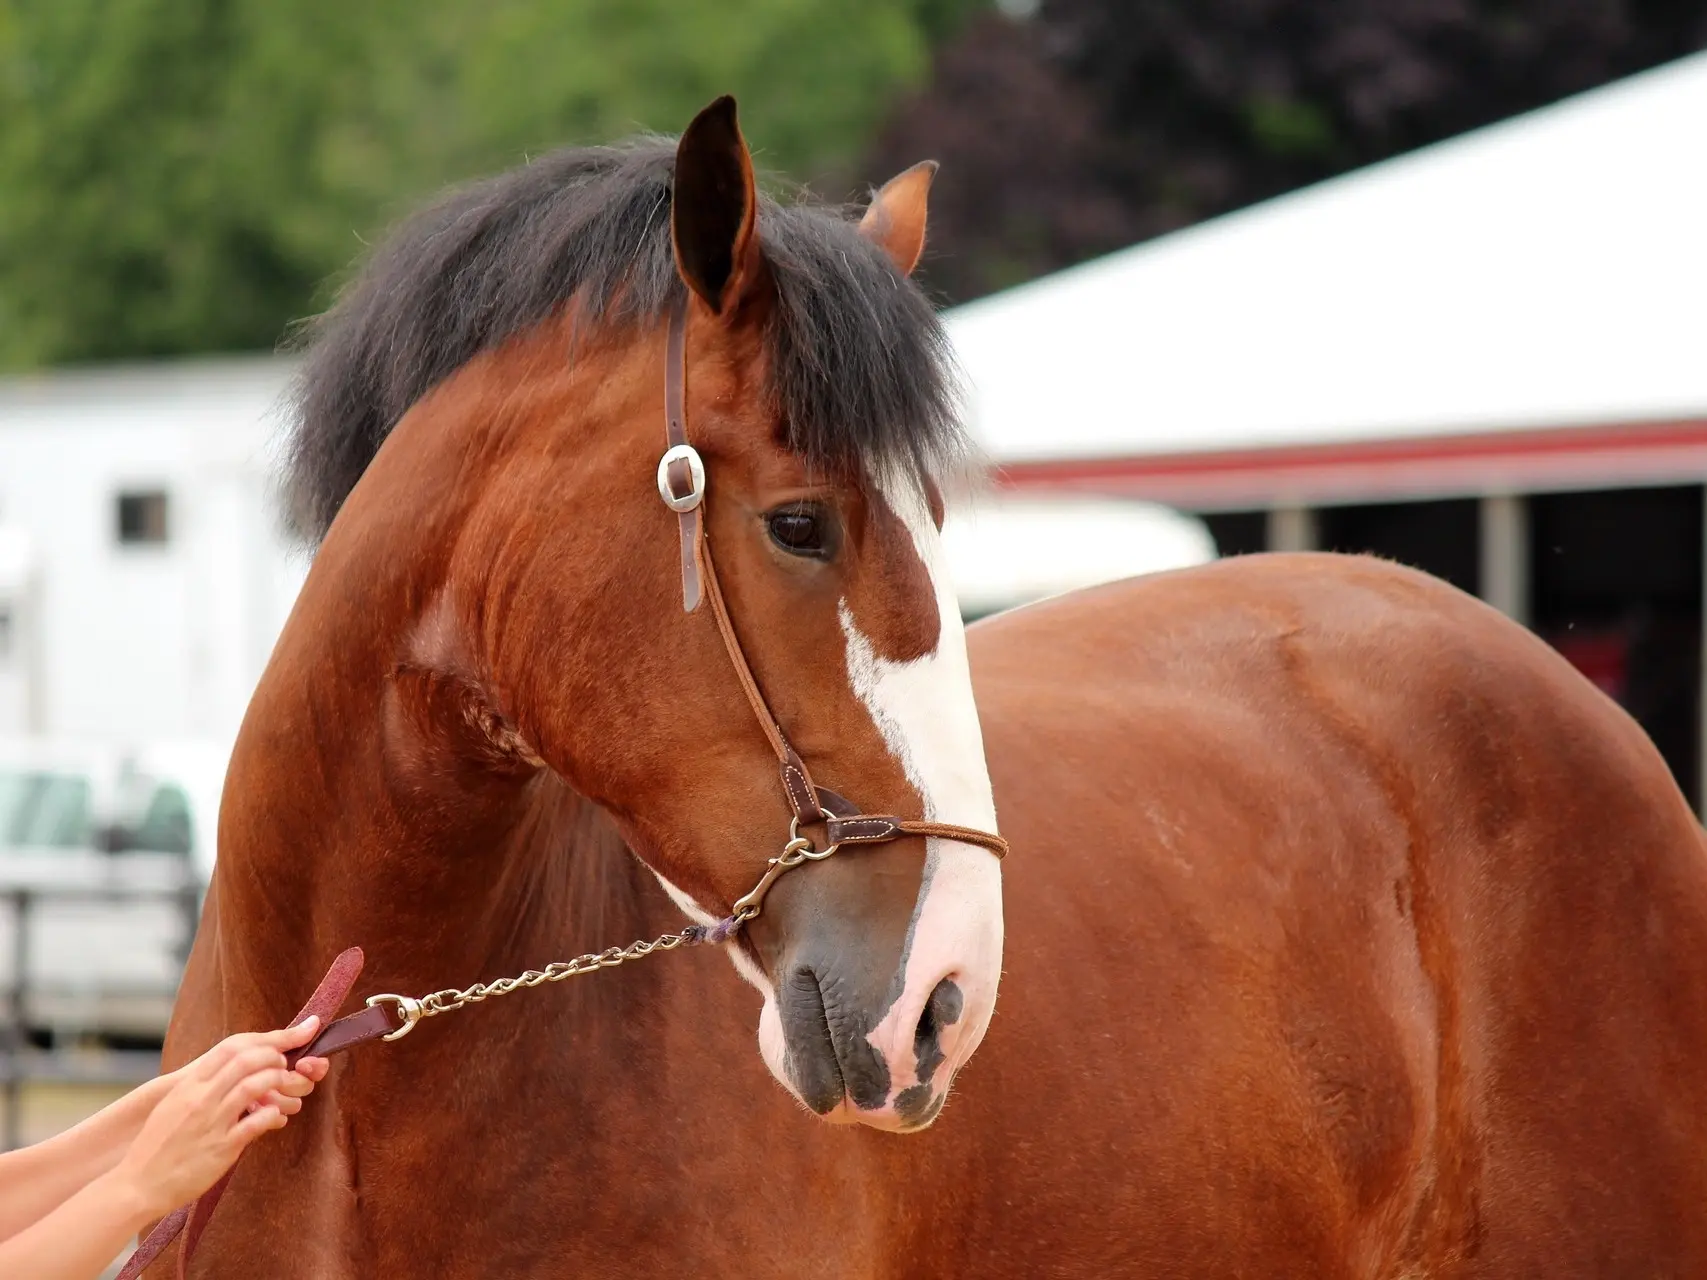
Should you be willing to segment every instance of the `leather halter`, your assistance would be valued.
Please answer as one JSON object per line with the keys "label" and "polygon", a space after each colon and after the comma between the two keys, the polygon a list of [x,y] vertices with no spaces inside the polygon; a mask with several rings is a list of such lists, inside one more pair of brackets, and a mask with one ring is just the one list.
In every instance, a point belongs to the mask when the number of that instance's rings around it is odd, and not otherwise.
{"label": "leather halter", "polygon": [[[953,824],[860,813],[844,798],[816,786],[769,709],[746,660],[721,593],[703,517],[707,478],[702,459],[687,439],[685,425],[685,351],[686,299],[673,306],[669,320],[665,387],[668,448],[660,460],[657,477],[661,498],[679,517],[684,611],[690,614],[707,598],[735,674],[760,726],[779,762],[783,788],[794,816],[784,853],[771,859],[755,888],[735,903],[732,914],[715,927],[695,926],[680,933],[580,957],[514,978],[416,999],[389,994],[371,996],[362,1010],[333,1021],[363,967],[363,951],[352,947],[339,955],[312,997],[289,1026],[315,1013],[323,1024],[313,1043],[286,1056],[291,1065],[304,1056],[330,1056],[375,1040],[394,1041],[410,1033],[420,1019],[513,991],[588,973],[684,945],[725,941],[761,912],[765,894],[781,874],[806,862],[827,859],[843,845],[879,843],[908,836],[949,839],[977,845],[1002,858],[1009,848],[1001,836]],[[230,1171],[193,1204],[178,1209],[155,1226],[121,1271],[117,1280],[135,1280],[181,1233],[184,1240],[177,1257],[177,1276],[183,1280],[199,1239],[231,1180]],[[821,851],[799,835],[801,826],[821,823],[826,829],[827,845]]]}
{"label": "leather halter", "polygon": [[[824,824],[828,849],[806,853],[809,859],[823,857],[840,845],[881,843],[909,836],[950,839],[983,847],[1001,859],[1009,847],[999,835],[948,823],[861,813],[841,796],[816,786],[800,756],[792,748],[760,691],[737,637],[719,583],[703,516],[708,479],[702,459],[687,439],[685,404],[685,338],[687,303],[685,297],[672,307],[668,328],[665,387],[667,448],[658,465],[658,487],[664,503],[677,514],[680,533],[684,612],[695,612],[703,598],[708,600],[733,669],[756,719],[779,763],[783,788],[794,817],[793,836],[802,825]],[[772,877],[736,905],[735,919],[740,920],[744,903],[756,908]]]}

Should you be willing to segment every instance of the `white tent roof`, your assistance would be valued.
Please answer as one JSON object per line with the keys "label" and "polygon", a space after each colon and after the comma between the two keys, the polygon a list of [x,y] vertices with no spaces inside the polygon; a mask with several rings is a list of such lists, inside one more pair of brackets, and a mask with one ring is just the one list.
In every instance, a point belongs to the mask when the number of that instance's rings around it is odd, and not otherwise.
{"label": "white tent roof", "polygon": [[24,531],[0,527],[0,594],[8,594],[22,589],[28,584],[34,565],[31,542]]}
{"label": "white tent roof", "polygon": [[1216,557],[1215,543],[1202,521],[1152,504],[1107,500],[1060,500],[984,495],[951,508],[943,528],[944,549],[955,593],[963,610],[980,614],[1127,577],[1208,562]]}
{"label": "white tent roof", "polygon": [[1700,54],[1532,113],[1171,235],[954,310],[947,321],[970,386],[973,429],[998,462],[1119,457],[1323,444],[1361,439],[1707,418],[1707,54]]}

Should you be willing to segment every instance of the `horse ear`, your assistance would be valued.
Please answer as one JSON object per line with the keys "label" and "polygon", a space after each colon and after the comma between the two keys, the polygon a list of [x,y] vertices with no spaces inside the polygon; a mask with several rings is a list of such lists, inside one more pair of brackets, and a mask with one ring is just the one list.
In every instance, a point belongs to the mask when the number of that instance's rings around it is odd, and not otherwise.
{"label": "horse ear", "polygon": [[683,133],[677,148],[671,209],[673,246],[677,270],[684,281],[716,314],[727,314],[759,276],[759,254],[756,230],[757,201],[752,159],[738,127],[735,99],[725,94],[702,110]]}
{"label": "horse ear", "polygon": [[910,275],[919,260],[925,241],[928,193],[938,166],[937,161],[927,160],[915,165],[888,181],[875,195],[860,224],[860,232],[886,251],[902,275]]}

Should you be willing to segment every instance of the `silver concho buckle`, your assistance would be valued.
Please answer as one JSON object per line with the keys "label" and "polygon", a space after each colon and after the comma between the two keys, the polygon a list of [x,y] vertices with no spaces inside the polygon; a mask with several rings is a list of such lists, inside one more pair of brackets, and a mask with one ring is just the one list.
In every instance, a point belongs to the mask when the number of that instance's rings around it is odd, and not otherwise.
{"label": "silver concho buckle", "polygon": [[[703,462],[695,447],[685,443],[672,446],[661,457],[657,471],[657,485],[662,500],[673,512],[684,513],[692,511],[702,503],[706,487],[706,476]],[[669,476],[670,467],[677,462],[686,462],[690,473],[691,488],[687,494],[678,496],[673,490]]]}

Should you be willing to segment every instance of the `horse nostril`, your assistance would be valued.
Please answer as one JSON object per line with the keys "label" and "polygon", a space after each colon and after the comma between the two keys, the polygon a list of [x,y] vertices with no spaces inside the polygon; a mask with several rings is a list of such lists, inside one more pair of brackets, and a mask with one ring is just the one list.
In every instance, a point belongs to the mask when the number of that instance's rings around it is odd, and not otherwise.
{"label": "horse nostril", "polygon": [[942,1030],[958,1021],[963,1011],[964,997],[958,985],[950,978],[944,978],[938,983],[925,1003],[916,1028],[914,1038],[917,1077],[921,1083],[926,1083],[944,1058],[941,1046]]}
{"label": "horse nostril", "polygon": [[928,999],[918,1021],[914,1037],[915,1052],[922,1054],[927,1046],[936,1040],[938,1031],[934,1004]]}

